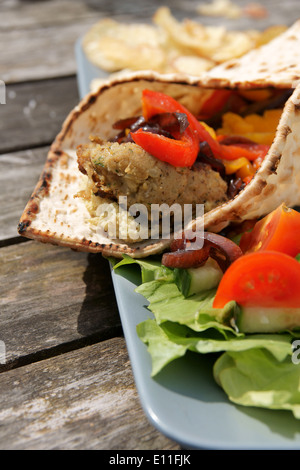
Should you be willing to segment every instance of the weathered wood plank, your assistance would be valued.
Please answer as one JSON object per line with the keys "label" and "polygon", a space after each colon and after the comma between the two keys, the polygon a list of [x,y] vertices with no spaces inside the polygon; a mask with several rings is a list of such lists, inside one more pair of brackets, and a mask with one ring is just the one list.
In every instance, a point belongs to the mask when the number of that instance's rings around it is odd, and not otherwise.
{"label": "weathered wood plank", "polygon": [[0,374],[0,450],[116,450],[179,449],[177,445],[158,432],[148,421],[141,409],[133,379],[124,339],[116,338],[56,357]]}
{"label": "weathered wood plank", "polygon": [[[88,1],[59,0],[43,1],[28,1],[2,0],[0,4],[0,13],[1,17],[0,30],[30,28],[45,27],[51,25],[73,23],[77,21],[95,17],[95,9],[91,8]],[[104,3],[98,1],[98,5]]]}
{"label": "weathered wood plank", "polygon": [[8,1],[0,3],[0,78],[7,83],[71,75],[76,72],[76,65],[74,51],[74,46],[77,38],[84,34],[93,23],[102,17],[101,13],[97,13],[85,1],[57,0],[42,2],[29,1],[23,2]]}
{"label": "weathered wood plank", "polygon": [[1,25],[0,30],[0,77],[5,83],[70,75],[76,73],[76,63],[74,51],[74,47],[78,38],[84,35],[93,24],[105,16],[112,16],[123,21],[132,21],[139,17],[148,22],[151,18],[155,5],[148,1],[144,7],[142,2],[137,11],[135,1],[130,4],[103,2],[92,3],[83,1],[57,0],[45,2],[7,2],[0,10]]}
{"label": "weathered wood plank", "polygon": [[49,356],[58,350],[62,352],[69,349],[71,345],[97,341],[122,333],[121,324],[113,290],[108,262],[100,255],[81,253],[59,247],[29,241],[25,243],[0,248],[0,275],[1,279],[0,294],[0,340],[4,342],[6,350],[6,363],[0,366],[0,370],[7,369],[30,360],[35,360],[42,356]]}
{"label": "weathered wood plank", "polygon": [[87,31],[90,26],[96,21],[91,19],[84,24],[79,23],[50,26],[38,29],[26,30],[0,31],[0,45],[1,49],[0,60],[0,77],[6,84],[20,81],[24,81],[40,79],[61,77],[75,74],[76,70],[76,65],[74,49],[76,40]]}
{"label": "weathered wood plank", "polygon": [[0,156],[0,205],[1,209],[0,218],[0,246],[9,240],[18,237],[17,228],[18,222],[26,204],[29,199],[41,173],[47,156],[48,147],[39,148],[12,153],[4,154]]}
{"label": "weathered wood plank", "polygon": [[[177,445],[171,442],[150,426],[140,407],[133,380],[110,276],[108,263],[100,256],[86,254],[34,242],[0,248],[0,341],[5,345],[6,361],[0,367],[0,449],[178,449]],[[68,76],[76,73],[74,46],[77,39],[93,24],[104,15],[114,17],[120,20],[149,22],[161,2],[150,0],[142,2],[113,0],[102,2],[95,0],[84,1],[58,0],[43,2],[6,0],[0,4],[0,79],[13,84],[7,87],[7,104],[0,106],[0,164],[1,184],[0,203],[2,208],[0,241],[14,236],[16,224],[43,165],[47,147],[59,130],[65,117],[78,100],[76,78]],[[249,27],[262,29],[270,24],[284,23],[290,24],[300,16],[300,5],[298,0],[279,1],[268,0],[264,2],[270,12],[269,18],[262,21],[247,20],[226,22],[222,19],[202,18],[205,24],[222,24],[237,29]],[[196,2],[170,1],[165,2],[180,19],[185,15],[196,19],[195,10]],[[14,82],[52,77],[67,77],[60,79],[18,84]],[[26,152],[15,151],[38,146],[44,147]],[[241,4],[250,3],[246,0],[235,1]]]}
{"label": "weathered wood plank", "polygon": [[0,105],[0,133],[1,137],[0,146],[0,153],[2,153],[45,145],[51,143],[54,138],[59,131],[64,120],[71,110],[79,102],[77,83],[75,77],[68,77],[55,80],[47,80],[43,81],[10,85],[6,89],[6,104]]}

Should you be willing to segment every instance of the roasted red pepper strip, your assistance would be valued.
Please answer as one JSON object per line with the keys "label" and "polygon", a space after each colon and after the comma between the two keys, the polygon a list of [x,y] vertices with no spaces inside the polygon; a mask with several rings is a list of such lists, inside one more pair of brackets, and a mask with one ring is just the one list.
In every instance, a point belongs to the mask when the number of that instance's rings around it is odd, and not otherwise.
{"label": "roasted red pepper strip", "polygon": [[[233,160],[241,157],[245,157],[251,161],[262,157],[264,158],[269,148],[268,146],[259,144],[247,145],[242,144],[236,145],[222,145],[215,139],[211,135],[208,131],[187,108],[178,102],[173,98],[163,93],[145,89],[142,94],[143,115],[146,120],[157,114],[168,112],[178,112],[186,114],[191,128],[194,133],[197,136],[198,142],[207,142],[215,158],[227,160]],[[172,162],[172,159],[164,161],[168,161]]]}
{"label": "roasted red pepper strip", "polygon": [[247,144],[227,145],[223,145],[221,154],[223,159],[228,160],[234,160],[243,157],[247,158],[249,161],[253,161],[259,158],[263,159],[266,155],[269,149],[269,145],[259,144],[254,143],[252,144]]}
{"label": "roasted red pepper strip", "polygon": [[164,161],[178,167],[189,167],[193,165],[197,157],[199,149],[199,143],[192,130],[188,127],[181,135],[176,135],[177,139],[172,139],[159,134],[148,132],[140,128],[135,132],[130,134],[135,143],[139,145],[149,153],[160,160]]}
{"label": "roasted red pepper strip", "polygon": [[220,155],[221,146],[210,134],[191,112],[184,106],[171,97],[163,93],[145,89],[142,94],[143,117],[147,120],[154,115],[166,112],[178,112],[186,114],[192,130],[197,134],[198,140],[200,142],[206,141],[209,145],[212,151],[215,156]]}
{"label": "roasted red pepper strip", "polygon": [[217,89],[219,90],[214,90],[204,103],[202,104],[200,114],[201,112],[201,120],[207,119],[211,117],[222,110],[227,102],[229,98],[232,94],[232,90],[222,89]]}

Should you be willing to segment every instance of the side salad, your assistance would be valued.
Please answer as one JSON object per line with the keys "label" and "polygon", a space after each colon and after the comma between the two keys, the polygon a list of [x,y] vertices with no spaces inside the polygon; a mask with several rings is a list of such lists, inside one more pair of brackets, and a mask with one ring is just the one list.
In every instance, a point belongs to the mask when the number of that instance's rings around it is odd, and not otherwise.
{"label": "side salad", "polygon": [[175,241],[169,252],[158,258],[133,259],[126,255],[121,261],[112,260],[115,270],[124,265],[136,264],[140,267],[141,282],[135,290],[148,301],[149,318],[137,325],[137,334],[147,348],[152,360],[152,376],[159,374],[171,362],[183,356],[189,351],[201,354],[217,354],[213,369],[214,379],[232,402],[241,405],[291,411],[296,419],[300,419],[300,358],[295,345],[299,345],[300,330],[300,213],[281,204],[276,210],[254,224],[251,229],[241,233],[214,234],[204,233],[204,242],[202,250],[189,250],[188,240]]}

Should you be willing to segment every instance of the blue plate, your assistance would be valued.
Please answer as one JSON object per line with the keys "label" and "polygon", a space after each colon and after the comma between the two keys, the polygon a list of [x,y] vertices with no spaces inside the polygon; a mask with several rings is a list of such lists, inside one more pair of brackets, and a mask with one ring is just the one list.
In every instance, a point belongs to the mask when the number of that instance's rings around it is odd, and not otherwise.
{"label": "blue plate", "polygon": [[[168,365],[155,379],[151,379],[151,360],[146,348],[136,334],[136,325],[153,316],[147,309],[146,300],[134,291],[139,282],[139,272],[133,265],[118,269],[118,273],[112,272],[112,278],[124,333],[138,393],[145,413],[151,423],[162,433],[186,449],[242,450],[275,450],[300,449],[300,424],[289,411],[277,411],[238,406],[231,403],[223,391],[215,382],[212,375],[212,369],[216,356],[190,353]],[[103,77],[103,72],[92,65],[85,56],[79,39],[76,45],[76,55],[78,67],[78,84],[81,97],[89,92],[90,83],[94,78]]]}

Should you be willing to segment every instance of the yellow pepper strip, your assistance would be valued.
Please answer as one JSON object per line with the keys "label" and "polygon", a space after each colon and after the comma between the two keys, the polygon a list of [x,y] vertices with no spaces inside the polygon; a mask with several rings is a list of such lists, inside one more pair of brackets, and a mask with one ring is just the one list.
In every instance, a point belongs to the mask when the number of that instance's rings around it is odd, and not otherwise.
{"label": "yellow pepper strip", "polygon": [[253,113],[246,116],[245,116],[244,120],[249,124],[252,126],[252,132],[256,131],[257,132],[263,132],[264,130],[265,124],[265,120],[263,117],[263,116],[256,114]]}
{"label": "yellow pepper strip", "polygon": [[252,165],[249,160],[245,159],[247,160],[247,163],[240,168],[236,173],[236,176],[240,178],[244,181],[246,178],[251,177],[255,174],[255,171]]}
{"label": "yellow pepper strip", "polygon": [[244,157],[242,157],[237,159],[229,161],[230,160],[222,160],[225,167],[225,173],[228,175],[236,173],[236,177],[237,177],[241,179],[245,184],[249,183],[253,177],[256,171],[254,167],[248,159]]}
{"label": "yellow pepper strip", "polygon": [[251,123],[247,123],[244,118],[235,113],[231,112],[228,112],[223,115],[222,122],[222,128],[217,131],[218,134],[229,135],[235,134],[236,135],[243,135],[246,133],[253,131],[253,126]]}
{"label": "yellow pepper strip", "polygon": [[239,135],[247,138],[257,143],[262,144],[271,145],[274,139],[277,127],[282,113],[282,109],[275,109],[273,110],[266,110],[262,116],[254,113],[243,118],[243,117],[231,112],[225,113],[222,119],[222,127],[217,130],[217,135]]}
{"label": "yellow pepper strip", "polygon": [[272,91],[269,89],[258,89],[254,90],[243,90],[239,91],[239,94],[245,98],[252,101],[256,102],[263,101],[269,99],[272,95]]}
{"label": "yellow pepper strip", "polygon": [[271,110],[266,110],[263,115],[264,121],[265,121],[264,130],[268,132],[273,131],[275,132],[279,123],[281,115],[282,115],[282,110],[280,109],[269,109]]}
{"label": "yellow pepper strip", "polygon": [[251,133],[246,133],[242,136],[249,139],[258,144],[269,145],[270,147],[275,137],[275,133],[273,132],[249,132]]}
{"label": "yellow pepper strip", "polygon": [[216,139],[217,138],[215,130],[204,122],[205,121],[200,121],[200,122],[203,126],[210,134],[216,141]]}
{"label": "yellow pepper strip", "polygon": [[[225,167],[225,171],[227,175],[231,174],[236,173],[244,168],[245,168],[244,172],[250,174],[251,170],[250,172],[252,166],[248,159],[244,157],[243,157],[233,160],[222,160],[223,163]],[[253,172],[255,172],[254,169]],[[248,168],[248,173],[247,171]]]}

